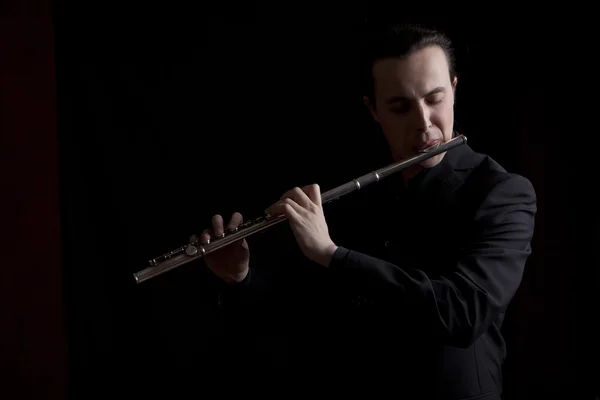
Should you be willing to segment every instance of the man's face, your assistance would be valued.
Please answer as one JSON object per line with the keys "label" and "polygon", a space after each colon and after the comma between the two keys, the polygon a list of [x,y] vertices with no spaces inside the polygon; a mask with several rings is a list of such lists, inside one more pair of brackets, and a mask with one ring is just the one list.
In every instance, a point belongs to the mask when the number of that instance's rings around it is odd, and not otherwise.
{"label": "man's face", "polygon": [[[380,124],[395,161],[412,156],[426,148],[448,140],[452,138],[454,118],[454,94],[456,83],[450,81],[449,66],[444,52],[439,46],[431,46],[414,53],[406,59],[390,58],[379,60],[373,65],[374,89],[376,108],[371,104],[366,96],[364,100],[373,117]],[[438,164],[446,153],[442,153],[420,163],[422,167],[431,168]]]}

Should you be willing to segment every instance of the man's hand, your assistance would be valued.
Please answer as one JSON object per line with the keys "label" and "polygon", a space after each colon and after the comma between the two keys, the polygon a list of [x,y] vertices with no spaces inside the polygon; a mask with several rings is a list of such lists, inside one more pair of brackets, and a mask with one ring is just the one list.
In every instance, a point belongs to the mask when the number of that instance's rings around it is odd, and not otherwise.
{"label": "man's hand", "polygon": [[[207,266],[212,270],[215,275],[224,280],[227,284],[234,285],[242,281],[247,276],[249,269],[249,248],[246,239],[241,239],[203,257]],[[212,217],[212,233],[217,236],[223,234],[225,230],[222,216],[217,214]],[[243,217],[238,211],[232,214],[226,229],[233,229],[239,226],[243,222]],[[205,242],[209,240],[211,236],[211,229],[205,229],[200,236],[200,241]]]}
{"label": "man's hand", "polygon": [[306,186],[301,189],[297,187],[287,192],[282,196],[280,201],[274,204],[265,210],[266,214],[277,215],[285,214],[289,221],[292,230],[299,246],[304,255],[311,260],[323,266],[328,266],[337,247],[330,237],[322,207],[320,187],[316,184],[312,185]]}

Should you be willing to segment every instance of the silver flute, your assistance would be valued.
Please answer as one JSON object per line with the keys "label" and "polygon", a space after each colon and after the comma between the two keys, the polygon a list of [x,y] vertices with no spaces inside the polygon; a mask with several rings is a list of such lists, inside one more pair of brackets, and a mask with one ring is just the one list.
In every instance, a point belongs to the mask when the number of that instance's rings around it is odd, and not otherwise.
{"label": "silver flute", "polygon": [[[255,233],[262,231],[287,219],[284,215],[273,216],[266,214],[255,219],[244,222],[234,229],[224,231],[223,235],[213,236],[208,240],[201,243],[198,235],[192,235],[189,243],[160,256],[149,260],[149,266],[138,272],[134,273],[135,280],[138,284],[207,255]],[[364,188],[389,176],[446,151],[467,143],[467,138],[462,134],[456,136],[449,140],[434,147],[426,149],[409,158],[396,162],[377,170],[371,172],[325,192],[321,197],[323,205],[353,192]]]}

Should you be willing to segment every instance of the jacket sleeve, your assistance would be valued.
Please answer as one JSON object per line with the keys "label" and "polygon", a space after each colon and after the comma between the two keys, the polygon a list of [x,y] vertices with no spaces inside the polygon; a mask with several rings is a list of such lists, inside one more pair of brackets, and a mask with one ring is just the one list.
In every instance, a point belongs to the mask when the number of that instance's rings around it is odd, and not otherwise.
{"label": "jacket sleeve", "polygon": [[272,235],[256,238],[250,238],[250,270],[245,279],[236,285],[229,286],[213,275],[213,287],[217,289],[217,298],[224,317],[228,324],[237,325],[251,324],[265,330],[282,330],[295,319],[298,324],[298,310],[306,310],[301,314],[310,315],[307,310],[318,310],[322,304],[322,298],[318,295],[326,290],[326,269],[309,261],[301,252],[290,229],[285,226],[273,229]]}
{"label": "jacket sleeve", "polygon": [[476,231],[473,237],[459,252],[459,258],[453,259],[448,273],[441,276],[430,276],[422,270],[405,268],[343,247],[338,248],[329,267],[339,283],[360,282],[362,290],[370,296],[373,304],[387,310],[385,315],[400,319],[402,328],[412,330],[417,334],[431,335],[444,344],[466,347],[473,343],[506,308],[520,285],[526,261],[531,252],[530,245],[534,230],[534,220],[537,209],[535,191],[529,180],[518,175],[507,175],[507,178],[494,185],[474,215]]}

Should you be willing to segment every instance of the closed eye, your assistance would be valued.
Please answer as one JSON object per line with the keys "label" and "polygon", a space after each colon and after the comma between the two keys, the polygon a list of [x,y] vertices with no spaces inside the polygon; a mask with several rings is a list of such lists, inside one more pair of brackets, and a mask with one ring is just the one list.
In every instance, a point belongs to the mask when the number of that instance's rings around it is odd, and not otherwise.
{"label": "closed eye", "polygon": [[[394,107],[390,108],[390,111],[396,114],[402,114],[407,113],[410,109],[410,103],[399,103],[401,104],[395,103]],[[442,103],[445,97],[441,96],[437,96],[432,98],[426,99],[426,103],[430,105],[438,105]]]}
{"label": "closed eye", "polygon": [[444,99],[444,94],[442,93],[436,93],[432,95],[427,97],[426,99],[426,103],[435,105],[436,104],[440,104]]}
{"label": "closed eye", "polygon": [[397,114],[403,114],[409,111],[410,108],[408,104],[403,104],[405,105],[397,106],[390,108],[390,111]]}

